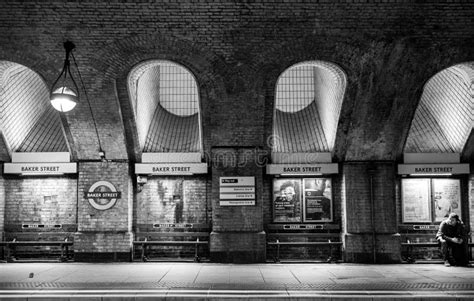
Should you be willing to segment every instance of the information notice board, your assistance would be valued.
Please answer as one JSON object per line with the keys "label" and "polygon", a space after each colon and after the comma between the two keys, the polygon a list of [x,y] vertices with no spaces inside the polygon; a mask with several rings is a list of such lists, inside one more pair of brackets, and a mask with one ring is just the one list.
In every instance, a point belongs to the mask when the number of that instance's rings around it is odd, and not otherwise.
{"label": "information notice board", "polygon": [[411,178],[407,179],[402,179],[401,183],[402,213],[402,223],[442,222],[450,213],[455,213],[461,216],[461,185],[459,179],[438,178],[434,179],[426,178]]}
{"label": "information notice board", "polygon": [[452,212],[456,213],[461,217],[461,208],[460,204],[461,202],[460,183],[460,179],[432,179],[433,186],[433,192],[435,215],[435,221],[439,222],[445,219]]}
{"label": "information notice board", "polygon": [[402,220],[404,223],[427,222],[432,222],[430,199],[431,201],[430,179],[402,179],[401,185],[402,191]]}

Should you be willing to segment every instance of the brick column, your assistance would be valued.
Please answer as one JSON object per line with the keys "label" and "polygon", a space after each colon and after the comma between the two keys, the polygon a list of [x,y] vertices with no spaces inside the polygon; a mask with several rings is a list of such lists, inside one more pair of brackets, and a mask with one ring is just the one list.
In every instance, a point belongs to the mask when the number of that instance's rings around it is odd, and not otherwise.
{"label": "brick column", "polygon": [[[263,230],[262,191],[262,168],[258,163],[258,150],[254,148],[214,148],[212,152],[212,230],[210,238],[210,256],[212,261],[217,262],[249,263],[265,261],[265,234]],[[219,177],[237,177],[250,176],[255,177],[256,199],[256,205],[252,206],[220,206],[219,199]]]}
{"label": "brick column", "polygon": [[[5,182],[3,176],[0,176],[0,241],[3,241],[5,222]],[[0,253],[0,257],[3,257],[3,248],[1,248]]]}
{"label": "brick column", "polygon": [[345,261],[350,262],[375,263],[383,263],[400,262],[400,237],[397,231],[397,218],[395,192],[395,166],[391,163],[344,163],[343,167],[342,208],[343,229],[345,253]]}
{"label": "brick column", "polygon": [[469,213],[468,219],[469,217],[469,226],[471,238],[471,242],[474,241],[474,190],[474,175],[472,172],[474,169],[474,164],[471,164],[470,168],[471,172],[468,179],[468,190],[469,208],[468,215]]}
{"label": "brick column", "polygon": [[[132,186],[131,179],[129,175],[129,167],[128,163],[109,162],[80,162],[78,166],[79,177],[78,188],[78,231],[74,236],[75,261],[129,261],[131,257],[131,251],[133,236],[131,231],[133,203],[132,200]],[[95,208],[85,196],[86,192],[94,190],[95,192],[110,192],[110,184],[115,188],[121,195],[112,207],[104,210],[100,205],[106,206],[111,199],[96,199],[94,205],[102,209]],[[107,186],[100,185],[95,190],[93,188],[101,181],[107,181]]]}

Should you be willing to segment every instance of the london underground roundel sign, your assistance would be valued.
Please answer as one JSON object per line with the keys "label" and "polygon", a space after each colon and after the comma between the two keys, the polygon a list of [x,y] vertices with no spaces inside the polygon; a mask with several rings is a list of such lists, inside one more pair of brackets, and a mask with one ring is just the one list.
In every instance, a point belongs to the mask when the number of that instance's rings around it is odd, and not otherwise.
{"label": "london underground roundel sign", "polygon": [[99,181],[94,183],[85,194],[85,198],[87,198],[92,207],[98,210],[106,210],[112,208],[115,204],[117,200],[121,198],[121,192],[116,189],[113,184],[107,181]]}

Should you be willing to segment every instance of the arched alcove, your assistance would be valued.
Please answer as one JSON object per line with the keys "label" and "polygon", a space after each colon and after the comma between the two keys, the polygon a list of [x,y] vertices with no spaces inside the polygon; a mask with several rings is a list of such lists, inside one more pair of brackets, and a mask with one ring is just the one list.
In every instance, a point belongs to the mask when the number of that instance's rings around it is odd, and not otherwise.
{"label": "arched alcove", "polygon": [[443,70],[436,74],[425,84],[421,98],[413,119],[405,146],[404,153],[462,153],[473,127],[474,121],[474,61],[453,66]]}
{"label": "arched alcove", "polygon": [[59,115],[50,104],[49,99],[49,90],[41,77],[36,73],[30,69],[22,65],[8,61],[0,61],[0,128],[10,154],[13,152],[68,152],[69,150]]}
{"label": "arched alcove", "polygon": [[138,64],[130,73],[128,79],[129,92],[135,117],[140,147],[143,152],[202,152],[202,141],[199,100],[199,94],[195,78],[186,68],[173,62],[161,60],[154,60]]}
{"label": "arched alcove", "polygon": [[346,85],[346,76],[340,68],[332,63],[320,61],[310,61],[293,65],[282,73],[277,82],[273,129],[274,142],[272,146],[273,153],[306,153],[331,152],[334,146],[338,122]]}

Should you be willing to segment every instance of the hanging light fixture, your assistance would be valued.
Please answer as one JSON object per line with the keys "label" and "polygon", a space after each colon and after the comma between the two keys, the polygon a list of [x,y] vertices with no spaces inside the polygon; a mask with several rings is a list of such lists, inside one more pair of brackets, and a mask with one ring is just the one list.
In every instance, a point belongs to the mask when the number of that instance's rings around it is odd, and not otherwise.
{"label": "hanging light fixture", "polygon": [[74,43],[70,41],[66,41],[64,44],[66,55],[63,68],[58,77],[51,87],[50,100],[51,104],[57,111],[64,112],[72,111],[76,105],[79,99],[79,89],[72,75],[70,67],[70,62],[69,58],[72,57],[86,100],[90,111],[94,126],[95,132],[97,137],[99,149],[98,154],[102,161],[106,161],[105,152],[102,148],[96,120],[92,108],[87,92],[85,88],[84,82],[77,64],[77,62],[72,51],[75,47]]}
{"label": "hanging light fixture", "polygon": [[75,47],[74,43],[67,41],[64,44],[66,55],[63,68],[56,80],[53,84],[51,88],[50,99],[51,105],[58,111],[63,112],[67,112],[72,110],[76,105],[78,101],[79,97],[79,89],[72,75],[70,68],[70,62],[69,58],[72,51]]}

